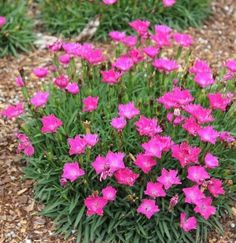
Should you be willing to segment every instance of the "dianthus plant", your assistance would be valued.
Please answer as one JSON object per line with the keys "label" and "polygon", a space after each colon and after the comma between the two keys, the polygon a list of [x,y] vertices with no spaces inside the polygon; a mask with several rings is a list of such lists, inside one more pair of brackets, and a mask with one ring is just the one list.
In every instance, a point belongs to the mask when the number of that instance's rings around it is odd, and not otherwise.
{"label": "dianthus plant", "polygon": [[59,232],[77,235],[77,242],[204,242],[208,231],[213,227],[222,230],[218,218],[228,212],[233,194],[233,179],[235,172],[233,149],[235,145],[234,92],[234,84],[236,76],[236,60],[231,59],[225,62],[219,74],[214,73],[207,62],[203,60],[191,60],[189,48],[193,42],[192,36],[176,32],[167,26],[156,25],[151,32],[149,21],[135,20],[129,25],[137,32],[137,36],[128,36],[122,32],[113,31],[109,34],[116,57],[108,59],[101,50],[88,43],[83,44],[58,41],[49,47],[53,61],[53,66],[35,68],[32,73],[44,82],[43,88],[30,96],[24,75],[17,77],[16,82],[23,91],[25,102],[8,106],[0,113],[8,119],[17,117],[22,118],[20,131],[17,135],[19,142],[17,150],[24,153],[27,159],[26,177],[36,180],[35,194],[45,205],[44,214],[55,219]]}

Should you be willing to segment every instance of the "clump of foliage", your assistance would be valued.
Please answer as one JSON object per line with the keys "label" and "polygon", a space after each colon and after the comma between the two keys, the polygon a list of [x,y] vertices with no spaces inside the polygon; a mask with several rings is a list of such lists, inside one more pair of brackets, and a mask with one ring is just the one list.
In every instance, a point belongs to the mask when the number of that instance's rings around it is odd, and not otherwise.
{"label": "clump of foliage", "polygon": [[27,10],[26,1],[20,0],[15,1],[5,0],[0,0],[0,15],[6,19],[6,21],[4,25],[0,27],[0,57],[7,55],[16,55],[20,51],[28,51],[32,47],[34,38],[33,31],[33,22],[27,15]]}
{"label": "clump of foliage", "polygon": [[198,27],[210,14],[210,0],[177,0],[175,4],[171,7],[164,7],[162,0],[148,0],[144,1],[140,0],[131,1],[123,0],[118,0],[114,5],[106,5],[100,0],[87,1],[87,0],[76,1],[70,0],[62,0],[60,1],[55,0],[41,1],[41,17],[47,29],[54,34],[59,34],[67,37],[72,35],[76,35],[82,31],[86,25],[97,16],[100,16],[100,23],[95,38],[99,40],[106,40],[106,33],[114,29],[131,32],[129,28],[127,28],[127,23],[135,19],[147,19],[153,23],[159,23],[166,24],[177,29],[184,29],[190,26]]}
{"label": "clump of foliage", "polygon": [[[236,60],[228,60],[218,75],[214,75],[208,63],[202,60],[190,61],[188,48],[194,42],[191,36],[175,32],[167,26],[157,25],[154,33],[149,31],[149,21],[136,20],[129,24],[139,35],[129,37],[123,32],[111,32],[110,35],[114,41],[117,57],[112,61],[103,55],[102,51],[90,44],[68,43],[57,42],[48,48],[53,54],[53,66],[48,69],[42,66],[32,71],[38,78],[54,80],[29,98],[25,76],[16,78],[17,85],[21,87],[25,98],[25,104],[21,103],[6,107],[1,113],[7,119],[18,117],[22,120],[20,132],[17,136],[19,140],[18,152],[23,152],[27,161],[25,172],[26,177],[35,180],[35,197],[46,205],[42,213],[54,219],[59,232],[68,236],[73,233],[77,235],[77,242],[206,242],[208,230],[215,228],[222,233],[219,217],[229,212],[232,201],[235,196],[235,151],[235,106],[232,93],[236,76]],[[166,58],[165,46],[174,48],[172,59]]]}

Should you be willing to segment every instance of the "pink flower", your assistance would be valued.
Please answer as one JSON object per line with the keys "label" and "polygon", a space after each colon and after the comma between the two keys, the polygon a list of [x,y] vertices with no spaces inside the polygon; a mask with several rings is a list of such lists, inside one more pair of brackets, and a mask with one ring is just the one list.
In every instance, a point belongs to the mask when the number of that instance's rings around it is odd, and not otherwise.
{"label": "pink flower", "polygon": [[18,136],[17,137],[19,141],[19,144],[17,148],[17,153],[21,152],[22,150],[23,152],[26,156],[27,156],[31,157],[34,153],[35,151],[33,146],[29,139],[25,134],[21,133],[20,133],[16,135]]}
{"label": "pink flower", "polygon": [[139,207],[138,206],[137,212],[143,214],[149,219],[156,213],[160,211],[159,207],[155,204],[155,200],[147,199],[143,199]]}
{"label": "pink flower", "polygon": [[2,16],[0,16],[0,28],[5,25],[7,21],[6,22],[6,17]]}
{"label": "pink flower", "polygon": [[177,204],[179,200],[179,198],[178,194],[176,194],[172,197],[171,197],[169,205],[169,208],[170,210],[174,208]]}
{"label": "pink flower", "polygon": [[126,36],[124,37],[123,37],[121,41],[125,46],[130,47],[134,47],[137,43],[137,37],[135,36]]}
{"label": "pink flower", "polygon": [[106,158],[103,157],[99,155],[99,157],[98,155],[92,164],[92,166],[95,170],[97,174],[101,174],[101,173],[105,174],[106,172],[106,177],[108,176],[112,176],[112,172],[110,171],[110,167],[109,163],[106,159]]}
{"label": "pink flower", "polygon": [[91,216],[96,214],[97,215],[102,216],[104,212],[103,211],[104,207],[107,205],[108,201],[102,197],[100,197],[95,195],[91,195],[87,197],[84,202],[86,207],[87,207],[87,216]]}
{"label": "pink flower", "polygon": [[99,140],[99,136],[96,134],[86,134],[84,137],[84,139],[88,147],[90,148],[94,146],[98,143]]}
{"label": "pink flower", "polygon": [[211,85],[215,83],[215,79],[214,81],[212,73],[197,73],[195,77],[194,76],[194,81],[198,84],[199,84],[200,87],[204,88]]}
{"label": "pink flower", "polygon": [[64,42],[62,46],[65,52],[68,54],[75,56],[79,56],[81,53],[81,51],[83,47],[82,45],[78,43]]}
{"label": "pink flower", "polygon": [[196,147],[192,147],[186,142],[184,142],[178,145],[177,144],[172,146],[171,148],[172,152],[172,157],[178,160],[179,160],[181,167],[184,167],[189,164],[194,163],[198,163],[198,158],[201,152],[201,148]]}
{"label": "pink flower", "polygon": [[78,94],[80,90],[78,84],[75,82],[71,82],[73,83],[68,83],[66,87],[66,90],[70,93],[74,95]]}
{"label": "pink flower", "polygon": [[102,82],[109,84],[109,85],[113,85],[119,82],[119,78],[120,78],[122,74],[112,69],[104,71],[101,71],[102,78]]}
{"label": "pink flower", "polygon": [[181,213],[180,218],[180,227],[186,232],[188,232],[192,230],[197,228],[197,222],[196,217],[192,216],[194,217],[189,217],[187,220],[186,215],[186,213]]}
{"label": "pink flower", "polygon": [[108,187],[105,187],[102,191],[103,198],[107,200],[108,201],[114,201],[116,199],[116,195],[117,191],[114,187],[110,186],[106,186]]}
{"label": "pink flower", "polygon": [[106,156],[106,161],[108,162],[110,169],[111,172],[113,173],[119,169],[121,169],[125,168],[124,161],[123,162],[125,155],[125,154],[121,152],[113,152],[109,151]]}
{"label": "pink flower", "polygon": [[190,166],[188,169],[188,173],[187,178],[192,181],[197,183],[198,184],[202,184],[203,181],[210,178],[210,176],[207,172],[204,167],[200,166]]}
{"label": "pink flower", "polygon": [[232,99],[227,97],[222,97],[224,96],[220,93],[211,93],[207,95],[209,96],[208,97],[210,104],[211,108],[214,109],[218,109],[224,111],[226,110],[227,106],[231,103]]}
{"label": "pink flower", "polygon": [[47,76],[48,74],[48,69],[41,67],[37,68],[36,67],[33,71],[34,75],[38,77],[39,78],[43,78]]}
{"label": "pink flower", "polygon": [[139,168],[146,174],[150,172],[152,168],[156,165],[156,163],[155,159],[151,156],[144,154],[138,154],[135,161],[134,162],[135,165]]}
{"label": "pink flower", "polygon": [[107,5],[112,5],[116,3],[118,1],[116,0],[103,0],[103,4],[104,3]]}
{"label": "pink flower", "polygon": [[159,48],[158,48],[151,46],[147,46],[149,47],[145,47],[143,50],[145,54],[151,58],[154,58],[159,52]]}
{"label": "pink flower", "polygon": [[85,53],[84,58],[89,64],[96,65],[101,63],[105,61],[106,58],[104,56],[101,50],[99,49],[89,49],[87,53]]}
{"label": "pink flower", "polygon": [[48,100],[49,94],[48,92],[38,92],[31,98],[30,103],[36,107],[37,108],[38,108],[45,105],[46,104]]}
{"label": "pink flower", "polygon": [[71,58],[69,54],[66,53],[59,56],[59,62],[62,64],[66,65],[70,63],[70,60]]}
{"label": "pink flower", "polygon": [[162,175],[157,178],[157,181],[164,185],[164,188],[167,190],[174,185],[182,184],[178,176],[177,175],[178,171],[176,170],[169,170],[169,171],[164,168],[163,167],[161,174]]}
{"label": "pink flower", "polygon": [[172,141],[170,137],[164,136],[156,136],[152,138],[147,142],[143,144],[142,145],[143,149],[145,150],[145,154],[151,156],[159,158],[161,158],[162,154],[163,151],[167,152],[170,148],[173,142]]}
{"label": "pink flower", "polygon": [[115,117],[117,118],[113,118],[111,122],[111,126],[116,129],[118,130],[118,132],[122,131],[122,130],[126,125],[127,123],[125,118],[123,117]]}
{"label": "pink flower", "polygon": [[123,168],[125,169],[120,169],[115,172],[114,175],[117,182],[118,183],[124,185],[133,186],[136,180],[139,176],[139,174],[134,173],[131,169],[127,168]]}
{"label": "pink flower", "polygon": [[63,44],[62,41],[58,40],[53,43],[54,44],[48,45],[48,49],[53,52],[55,52],[59,51],[62,47]]}
{"label": "pink flower", "polygon": [[196,121],[194,117],[190,117],[190,118],[185,119],[185,121],[183,125],[182,126],[183,129],[187,131],[190,135],[196,136],[198,131],[201,127],[200,126]]}
{"label": "pink flower", "polygon": [[176,2],[176,0],[162,0],[163,2],[164,7],[172,7]]}
{"label": "pink flower", "polygon": [[180,88],[176,87],[172,90],[173,91],[167,92],[164,95],[157,99],[158,102],[162,104],[163,104],[166,109],[174,108],[178,108],[188,104],[192,102],[194,99],[189,90],[181,90]]}
{"label": "pink flower", "polygon": [[209,109],[205,108],[198,104],[189,104],[184,107],[184,110],[191,115],[196,118],[199,123],[202,124],[210,122],[212,122],[214,119],[211,113],[212,112],[211,109]]}
{"label": "pink flower", "polygon": [[175,33],[174,32],[173,37],[176,43],[183,47],[188,47],[192,45],[193,43],[193,39],[191,35],[179,33]]}
{"label": "pink flower", "polygon": [[134,63],[134,64],[139,63],[142,61],[143,61],[144,57],[142,50],[140,49],[139,49],[134,48],[128,51],[128,56],[131,57]]}
{"label": "pink flower", "polygon": [[135,124],[136,128],[141,136],[146,135],[151,137],[157,134],[162,132],[162,128],[157,124],[157,119],[153,118],[154,119],[148,118],[144,117],[146,116],[141,116],[139,120],[135,122]]}
{"label": "pink flower", "polygon": [[216,213],[216,209],[215,207],[211,205],[212,201],[213,200],[209,197],[205,197],[207,198],[203,198],[197,202],[197,206],[194,209],[194,211],[198,213],[206,220],[208,220],[210,216],[215,214]]}
{"label": "pink flower", "polygon": [[138,19],[136,20],[135,20],[129,23],[130,27],[134,29],[140,36],[144,36],[147,35],[148,30],[150,23],[149,21],[145,21]]}
{"label": "pink flower", "polygon": [[157,28],[155,34],[151,35],[151,39],[156,43],[158,48],[166,47],[170,47],[171,45],[171,37],[169,33],[165,30],[163,31],[164,28]]}
{"label": "pink flower", "polygon": [[5,116],[6,118],[10,119],[18,117],[22,114],[24,113],[24,107],[23,103],[19,103],[15,105],[10,105],[3,110],[1,111],[1,115]]}
{"label": "pink flower", "polygon": [[219,162],[217,157],[212,155],[212,154],[208,152],[205,157],[204,160],[206,167],[212,169],[219,166]]}
{"label": "pink flower", "polygon": [[164,189],[163,190],[163,185],[157,182],[148,182],[147,184],[146,191],[145,189],[144,194],[149,196],[155,199],[155,198],[160,197],[165,197],[166,195],[166,193]]}
{"label": "pink flower", "polygon": [[219,195],[223,195],[225,192],[222,186],[222,181],[218,179],[212,178],[208,184],[208,189],[211,194],[215,197],[218,197]]}
{"label": "pink flower", "polygon": [[126,35],[125,32],[113,31],[112,30],[109,34],[109,37],[114,41],[118,41],[118,42],[122,40]]}
{"label": "pink flower", "polygon": [[173,71],[178,70],[180,66],[179,65],[175,60],[171,60],[167,58],[161,58],[154,60],[154,62],[152,64],[154,67],[160,71],[169,72]]}
{"label": "pink flower", "polygon": [[190,73],[195,73],[193,74],[202,73],[211,73],[211,70],[207,62],[203,60],[199,59],[195,61],[194,64],[189,70]]}
{"label": "pink flower", "polygon": [[56,117],[55,115],[51,114],[50,115],[44,116],[43,117],[41,120],[43,125],[41,129],[42,133],[55,133],[59,127],[63,124],[61,120]]}
{"label": "pink flower", "polygon": [[99,98],[100,97],[95,97],[89,96],[83,99],[83,112],[91,112],[97,109]]}
{"label": "pink flower", "polygon": [[183,191],[185,195],[185,202],[188,203],[193,204],[197,204],[201,199],[205,198],[205,196],[201,190],[200,190],[198,185],[194,185],[194,186],[187,188],[183,188]]}
{"label": "pink flower", "polygon": [[128,119],[131,119],[136,116],[139,115],[140,111],[136,108],[134,102],[130,102],[126,104],[120,104],[118,107],[118,112],[119,116],[124,117]]}
{"label": "pink flower", "polygon": [[66,88],[69,82],[69,77],[65,75],[61,75],[57,77],[56,77],[54,81],[54,84],[60,88],[62,89]]}
{"label": "pink flower", "polygon": [[215,130],[214,129],[212,126],[209,126],[202,128],[198,130],[198,135],[199,135],[201,140],[205,142],[208,142],[212,144],[215,144],[218,137],[219,137],[219,133]]}
{"label": "pink flower", "polygon": [[76,162],[66,163],[65,162],[63,169],[63,173],[61,177],[72,182],[73,182],[85,174],[85,171],[79,167],[79,164],[75,161]]}
{"label": "pink flower", "polygon": [[19,87],[24,87],[25,85],[24,81],[21,76],[17,76],[19,77],[16,77],[16,86]]}
{"label": "pink flower", "polygon": [[219,137],[221,141],[228,143],[232,143],[236,140],[235,139],[230,133],[226,131],[223,131],[219,133]]}
{"label": "pink flower", "polygon": [[70,146],[69,153],[71,155],[77,154],[75,155],[83,154],[85,151],[87,143],[86,140],[79,135],[77,135],[73,138],[68,138],[68,145]]}
{"label": "pink flower", "polygon": [[132,59],[133,58],[131,58],[127,56],[120,56],[120,57],[116,59],[115,64],[114,62],[113,66],[120,70],[125,72],[126,71],[130,70],[133,67],[134,63]]}
{"label": "pink flower", "polygon": [[165,25],[156,25],[154,26],[155,32],[156,33],[163,33],[170,34],[172,30],[169,26]]}
{"label": "pink flower", "polygon": [[231,72],[235,73],[236,71],[236,60],[232,59],[228,59],[230,60],[227,60],[225,65],[227,69]]}

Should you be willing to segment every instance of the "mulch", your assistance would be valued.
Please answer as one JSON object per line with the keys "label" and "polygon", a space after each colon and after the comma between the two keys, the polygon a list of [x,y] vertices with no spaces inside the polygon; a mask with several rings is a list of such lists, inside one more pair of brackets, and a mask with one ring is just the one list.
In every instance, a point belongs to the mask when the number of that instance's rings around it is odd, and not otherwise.
{"label": "mulch", "polygon": [[[42,243],[53,242],[58,243],[75,241],[73,237],[68,240],[64,240],[62,236],[55,235],[52,222],[47,218],[40,216],[40,212],[44,206],[33,200],[33,181],[23,179],[23,170],[26,163],[21,160],[21,156],[15,153],[16,147],[16,142],[15,135],[17,131],[17,125],[12,121],[5,121],[0,116],[0,243],[24,243],[38,242]],[[205,23],[202,27],[198,29],[190,28],[187,32],[191,34],[196,39],[193,49],[193,56],[208,60],[214,69],[220,67],[225,60],[229,58],[236,58],[236,0],[217,0],[212,3],[213,14]],[[50,55],[44,50],[36,50],[27,54],[20,55],[17,59],[11,57],[0,59],[0,109],[4,108],[6,104],[15,102],[21,99],[20,89],[15,87],[15,78],[18,74],[17,69],[23,67],[28,74],[34,67],[50,64]],[[235,204],[233,216],[222,220],[225,233],[223,236],[213,233],[210,236],[208,242],[213,243],[236,243],[236,206]],[[41,84],[33,76],[29,76],[29,84],[32,91],[37,89]]]}

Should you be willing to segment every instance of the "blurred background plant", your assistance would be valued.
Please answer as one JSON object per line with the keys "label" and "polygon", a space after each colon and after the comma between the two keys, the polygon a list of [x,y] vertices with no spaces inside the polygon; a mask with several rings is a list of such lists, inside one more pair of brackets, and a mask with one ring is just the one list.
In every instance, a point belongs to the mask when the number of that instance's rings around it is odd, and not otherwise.
{"label": "blurred background plant", "polygon": [[0,0],[0,16],[4,16],[6,18],[6,22],[0,29],[0,57],[7,55],[16,55],[20,51],[28,51],[32,47],[34,39],[33,28],[34,25],[32,20],[27,16],[27,2],[23,0],[13,0],[15,1],[7,0]]}

